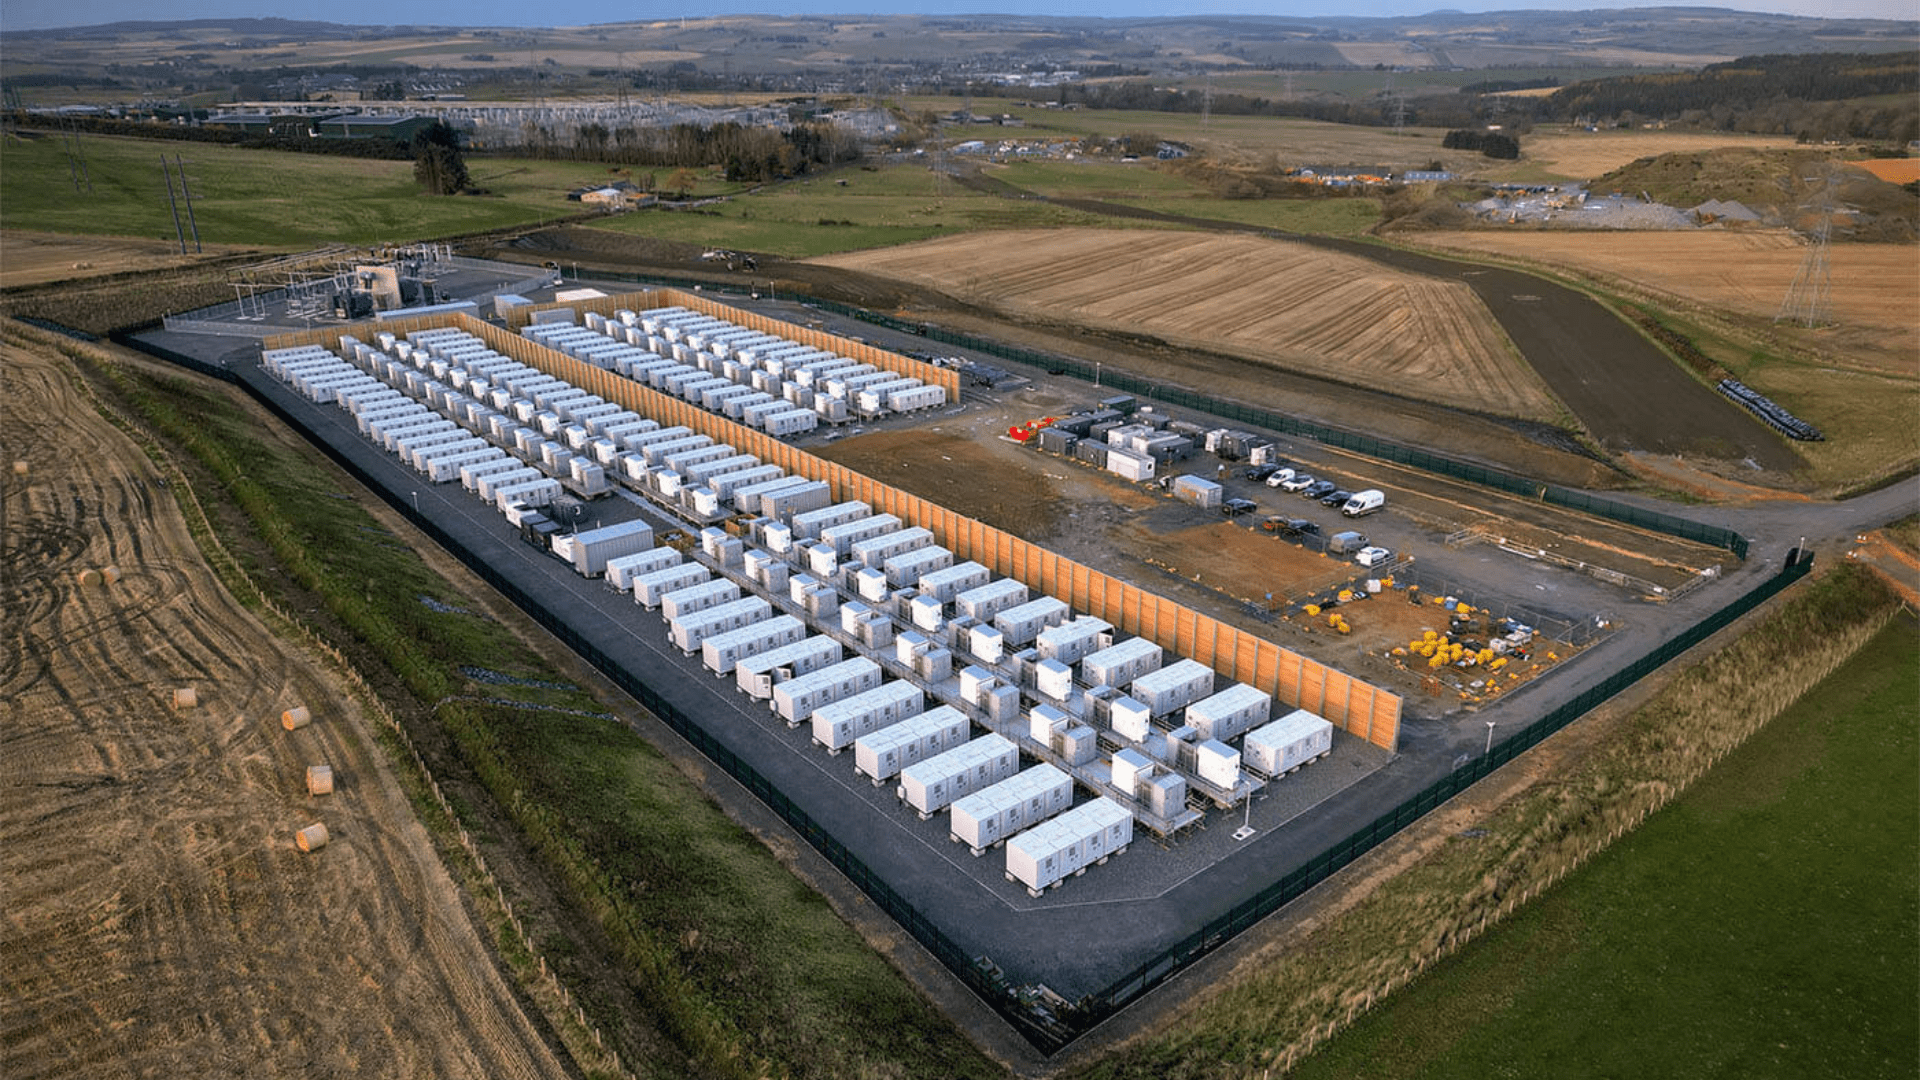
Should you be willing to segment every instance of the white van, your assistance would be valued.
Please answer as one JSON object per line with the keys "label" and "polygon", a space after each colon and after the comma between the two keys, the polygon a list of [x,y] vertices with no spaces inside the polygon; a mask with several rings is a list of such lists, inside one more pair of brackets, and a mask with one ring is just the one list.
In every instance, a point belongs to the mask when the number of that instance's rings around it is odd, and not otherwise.
{"label": "white van", "polygon": [[1381,509],[1385,502],[1384,494],[1378,489],[1367,489],[1355,493],[1342,505],[1341,512],[1347,517],[1359,517]]}

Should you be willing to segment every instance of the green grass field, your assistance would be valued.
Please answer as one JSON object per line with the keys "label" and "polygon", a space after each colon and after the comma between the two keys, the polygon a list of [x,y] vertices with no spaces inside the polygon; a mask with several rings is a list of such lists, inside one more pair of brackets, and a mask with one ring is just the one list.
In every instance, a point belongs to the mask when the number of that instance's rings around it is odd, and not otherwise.
{"label": "green grass field", "polygon": [[[229,518],[267,542],[229,542],[253,577],[290,609],[326,611],[350,638],[342,647],[367,651],[401,680],[394,709],[412,724],[436,725],[452,736],[462,759],[549,862],[549,872],[602,927],[613,953],[639,984],[633,999],[586,1001],[587,1011],[621,1043],[644,1076],[967,1077],[999,1075],[958,1032],[807,885],[790,874],[759,840],[734,823],[658,750],[608,713],[638,711],[630,701],[602,701],[556,670],[355,503],[323,458],[283,439],[261,438],[255,418],[201,383],[120,369],[118,383],[163,439],[203,465],[214,478],[200,498],[235,505],[246,516]],[[449,695],[523,703],[511,705],[443,701]],[[566,949],[550,956],[567,976]]]}
{"label": "green grass field", "polygon": [[875,170],[843,169],[827,175],[777,185],[695,211],[646,211],[609,218],[597,226],[617,232],[802,258],[904,243],[977,230],[1082,226],[1139,227],[1144,223],[1126,222],[1033,200],[1010,199],[968,190],[918,165],[888,165]]}
{"label": "green grass field", "polygon": [[[1446,90],[1489,81],[1516,81],[1552,77],[1566,85],[1587,79],[1618,76],[1619,68],[1575,68],[1539,67],[1487,69],[1421,69],[1393,72],[1393,87],[1408,92]],[[1322,91],[1352,98],[1380,94],[1386,84],[1384,72],[1364,70],[1297,71],[1290,82],[1296,95]],[[1289,84],[1284,73],[1262,72],[1215,74],[1210,82],[1216,93],[1232,93],[1282,99]],[[1207,86],[1205,79],[1188,78],[1174,84],[1191,90]]]}
{"label": "green grass field", "polygon": [[89,135],[81,140],[91,191],[76,192],[68,157],[57,136],[24,131],[6,139],[0,179],[0,227],[71,233],[174,239],[175,232],[160,164],[162,155],[184,159],[194,198],[192,210],[202,242],[290,248],[411,241],[535,222],[581,212],[581,205],[565,200],[567,190],[609,178],[605,166],[577,163],[475,158],[468,163],[474,183],[491,191],[487,196],[428,196],[414,182],[411,162],[371,160],[259,150],[211,144]]}
{"label": "green grass field", "polygon": [[1916,853],[1920,845],[1915,701],[1920,700],[1920,631],[1903,616],[1793,708],[1767,725],[1673,804],[1496,932],[1470,945],[1321,1049],[1293,1075],[1303,1078],[1587,1077],[1911,1078],[1920,1066],[1920,948]]}
{"label": "green grass field", "polygon": [[[1260,159],[1273,154],[1284,164],[1323,163],[1398,164],[1420,167],[1433,158],[1462,163],[1485,160],[1477,155],[1441,149],[1444,129],[1409,127],[1397,134],[1391,127],[1361,127],[1294,118],[1216,115],[1204,120],[1200,114],[1086,109],[1052,110],[1031,108],[1010,99],[976,98],[973,109],[977,115],[1006,113],[1025,121],[1020,129],[948,127],[949,138],[1079,138],[1091,135],[1111,138],[1138,132],[1201,146],[1218,156]],[[948,112],[959,106],[953,97],[909,97],[909,109]]]}

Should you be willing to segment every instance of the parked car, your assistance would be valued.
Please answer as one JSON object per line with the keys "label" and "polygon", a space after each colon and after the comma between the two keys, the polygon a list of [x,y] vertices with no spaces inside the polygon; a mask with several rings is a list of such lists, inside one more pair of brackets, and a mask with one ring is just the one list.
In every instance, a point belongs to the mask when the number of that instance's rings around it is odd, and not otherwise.
{"label": "parked car", "polygon": [[1266,531],[1289,537],[1318,534],[1321,530],[1317,524],[1308,520],[1277,515],[1266,518],[1261,527]]}
{"label": "parked car", "polygon": [[1334,481],[1321,480],[1311,484],[1300,492],[1303,497],[1316,500],[1321,498],[1336,489],[1337,485]]}
{"label": "parked car", "polygon": [[1347,490],[1338,488],[1320,497],[1319,501],[1324,505],[1331,507],[1338,507],[1344,505],[1351,497],[1353,493]]}
{"label": "parked car", "polygon": [[1264,481],[1280,468],[1277,464],[1264,464],[1248,468],[1243,475],[1247,480]]}
{"label": "parked car", "polygon": [[1370,568],[1386,564],[1391,561],[1393,554],[1390,549],[1379,546],[1368,546],[1360,550],[1355,556],[1355,561],[1361,566]]}
{"label": "parked car", "polygon": [[1296,477],[1297,473],[1293,468],[1283,467],[1278,469],[1265,478],[1265,483],[1270,487],[1279,488]]}
{"label": "parked car", "polygon": [[1224,515],[1231,517],[1250,512],[1257,509],[1257,504],[1250,500],[1241,498],[1227,499],[1221,504],[1221,510]]}
{"label": "parked car", "polygon": [[1310,474],[1298,473],[1280,485],[1282,489],[1291,492],[1299,492],[1320,481]]}

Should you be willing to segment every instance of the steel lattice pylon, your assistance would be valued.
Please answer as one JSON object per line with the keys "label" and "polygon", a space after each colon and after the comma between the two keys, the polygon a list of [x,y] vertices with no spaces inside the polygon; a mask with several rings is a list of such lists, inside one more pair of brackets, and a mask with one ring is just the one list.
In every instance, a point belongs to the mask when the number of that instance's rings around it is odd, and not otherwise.
{"label": "steel lattice pylon", "polygon": [[1788,288],[1774,322],[1794,322],[1809,327],[1831,323],[1830,236],[1835,209],[1832,197],[1834,178],[1829,172],[1821,178],[1823,182],[1816,202],[1817,224],[1807,236],[1808,244],[1806,255]]}

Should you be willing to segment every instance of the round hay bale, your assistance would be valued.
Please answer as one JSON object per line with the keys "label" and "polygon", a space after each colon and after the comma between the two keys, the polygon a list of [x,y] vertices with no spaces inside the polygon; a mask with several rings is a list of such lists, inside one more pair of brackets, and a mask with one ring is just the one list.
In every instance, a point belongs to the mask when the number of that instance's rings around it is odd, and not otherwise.
{"label": "round hay bale", "polygon": [[100,583],[101,576],[98,570],[87,568],[78,572],[77,577],[78,584],[83,587],[90,587]]}
{"label": "round hay bale", "polygon": [[333,771],[329,765],[317,764],[308,766],[306,773],[307,790],[311,796],[320,796],[332,794],[334,787]]}
{"label": "round hay bale", "polygon": [[306,852],[315,851],[327,845],[330,839],[328,831],[324,824],[316,822],[298,831],[296,835],[296,843],[300,850]]}
{"label": "round hay bale", "polygon": [[172,696],[172,707],[177,710],[182,710],[196,707],[198,703],[197,692],[194,687],[182,687],[174,690]]}
{"label": "round hay bale", "polygon": [[116,584],[121,579],[122,575],[121,570],[115,565],[109,565],[101,570],[101,576],[105,584],[110,585]]}
{"label": "round hay bale", "polygon": [[15,460],[12,464],[12,470],[15,476],[24,476],[28,475],[30,469],[29,464],[26,460]]}
{"label": "round hay bale", "polygon": [[283,727],[288,731],[293,731],[307,726],[311,721],[310,711],[303,705],[297,705],[283,711],[281,718]]}

